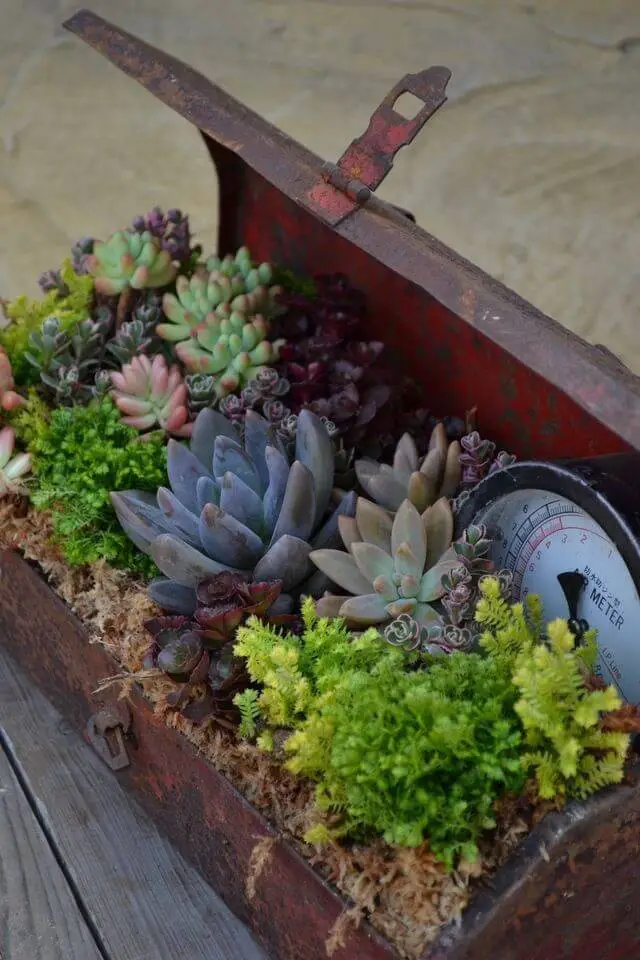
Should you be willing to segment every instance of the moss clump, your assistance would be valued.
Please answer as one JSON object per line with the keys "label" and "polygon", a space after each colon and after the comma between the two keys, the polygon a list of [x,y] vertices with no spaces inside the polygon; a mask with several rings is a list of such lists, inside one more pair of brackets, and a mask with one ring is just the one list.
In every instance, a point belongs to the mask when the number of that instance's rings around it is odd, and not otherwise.
{"label": "moss clump", "polygon": [[131,488],[153,491],[166,483],[166,447],[161,436],[154,436],[141,442],[136,431],[122,423],[119,413],[109,399],[49,412],[42,404],[34,403],[22,412],[17,424],[20,434],[29,439],[29,447],[34,459],[35,486],[30,496],[35,508],[50,511],[54,537],[68,563],[78,565],[105,559],[115,567],[150,575],[157,572],[152,562],[137,550],[120,528],[110,501],[110,491]]}

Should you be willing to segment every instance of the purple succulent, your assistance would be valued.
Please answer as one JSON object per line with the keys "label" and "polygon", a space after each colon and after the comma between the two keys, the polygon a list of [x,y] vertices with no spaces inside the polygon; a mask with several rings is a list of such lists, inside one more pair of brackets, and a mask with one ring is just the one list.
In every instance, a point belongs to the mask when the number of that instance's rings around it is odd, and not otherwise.
{"label": "purple succulent", "polygon": [[132,220],[131,229],[138,234],[147,231],[159,240],[162,248],[170,254],[173,261],[182,264],[189,264],[201,254],[201,247],[193,247],[188,215],[183,216],[181,211],[177,209],[169,209],[165,215],[160,207],[156,207],[144,216],[137,216]]}

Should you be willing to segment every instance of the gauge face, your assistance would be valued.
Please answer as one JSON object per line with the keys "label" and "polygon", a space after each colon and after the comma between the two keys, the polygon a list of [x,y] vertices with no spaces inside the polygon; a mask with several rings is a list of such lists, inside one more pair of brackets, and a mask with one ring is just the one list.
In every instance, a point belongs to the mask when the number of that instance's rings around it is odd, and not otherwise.
{"label": "gauge face", "polygon": [[600,654],[596,672],[607,682],[615,685],[622,696],[634,704],[640,703],[640,597],[630,573],[615,545],[601,527],[576,504],[554,493],[530,488],[509,493],[487,507],[478,519],[487,525],[489,535],[494,539],[491,557],[497,568],[508,568],[514,575],[514,598],[523,599],[529,594],[539,594],[544,604],[545,619],[568,618],[567,602],[557,578],[562,572],[579,571],[587,580],[579,600],[578,615],[597,631]]}

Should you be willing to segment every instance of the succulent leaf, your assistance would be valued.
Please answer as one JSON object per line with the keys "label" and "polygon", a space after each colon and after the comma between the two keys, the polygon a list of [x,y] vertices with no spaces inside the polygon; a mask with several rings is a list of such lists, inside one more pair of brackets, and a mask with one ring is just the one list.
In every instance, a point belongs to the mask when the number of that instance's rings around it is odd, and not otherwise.
{"label": "succulent leaf", "polygon": [[204,409],[198,415],[195,420],[190,442],[190,449],[210,475],[212,468],[215,443],[218,436],[225,436],[229,439],[237,441],[241,439],[239,433],[227,417],[212,409]]}
{"label": "succulent leaf", "polygon": [[371,592],[371,581],[361,573],[354,559],[351,555],[338,550],[325,549],[311,552],[310,559],[330,580],[347,591],[356,595]]}
{"label": "succulent leaf", "polygon": [[200,539],[205,550],[210,556],[215,556],[223,564],[243,570],[250,570],[255,566],[265,549],[261,538],[232,515],[210,503],[203,508],[199,522]]}
{"label": "succulent leaf", "polygon": [[111,502],[119,522],[129,539],[144,553],[149,554],[150,546],[154,539],[164,533],[168,533],[170,529],[157,504],[156,499],[152,494],[141,491],[131,491],[112,492],[110,496]]}
{"label": "succulent leaf", "polygon": [[167,577],[186,587],[195,588],[201,581],[214,574],[235,568],[212,559],[184,542],[172,534],[164,534],[155,538],[149,549],[149,553],[161,572]]}
{"label": "succulent leaf", "polygon": [[349,621],[353,621],[362,626],[372,626],[384,622],[390,616],[383,598],[375,594],[365,594],[351,597],[341,605],[339,615]]}
{"label": "succulent leaf", "polygon": [[288,592],[298,585],[306,577],[308,570],[308,561],[311,549],[309,544],[290,535],[285,535],[271,545],[254,569],[254,579],[265,580],[281,579],[283,591]]}
{"label": "succulent leaf", "polygon": [[262,535],[264,523],[263,516],[263,502],[256,492],[238,476],[229,471],[223,477],[220,489],[220,508],[229,513],[257,534]]}
{"label": "succulent leaf", "polygon": [[227,472],[233,473],[241,479],[259,496],[262,492],[262,487],[259,474],[254,462],[239,441],[232,440],[224,436],[219,436],[216,440],[213,458],[213,473],[216,479],[220,483]]}
{"label": "succulent leaf", "polygon": [[185,445],[174,440],[169,440],[167,459],[167,472],[172,491],[181,503],[192,513],[196,513],[198,508],[197,491],[198,480],[202,477],[213,479],[202,463]]}
{"label": "succulent leaf", "polygon": [[308,410],[302,410],[298,416],[295,454],[296,458],[307,467],[313,477],[315,485],[315,511],[314,524],[319,523],[326,511],[329,501],[333,484],[334,463],[334,452],[331,440],[327,431],[319,419]]}
{"label": "succulent leaf", "polygon": [[187,542],[197,548],[201,547],[197,517],[181,503],[171,490],[161,486],[157,492],[157,504],[171,531],[177,533]]}
{"label": "succulent leaf", "polygon": [[289,471],[284,496],[275,527],[270,541],[271,545],[284,535],[288,535],[304,541],[308,540],[314,527],[314,519],[316,512],[314,477],[306,466],[297,459],[292,465]]}
{"label": "succulent leaf", "polygon": [[149,597],[163,609],[169,611],[189,617],[194,613],[197,605],[196,594],[193,588],[185,587],[172,580],[160,576],[151,581],[148,587]]}

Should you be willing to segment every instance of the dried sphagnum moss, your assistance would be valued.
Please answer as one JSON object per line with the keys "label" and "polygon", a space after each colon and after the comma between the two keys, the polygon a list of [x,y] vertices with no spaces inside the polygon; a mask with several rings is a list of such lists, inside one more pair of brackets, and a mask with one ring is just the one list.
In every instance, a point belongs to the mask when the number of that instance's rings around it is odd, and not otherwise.
{"label": "dried sphagnum moss", "polygon": [[[85,624],[90,642],[100,643],[123,668],[118,677],[105,678],[105,683],[121,682],[123,696],[138,682],[153,708],[169,726],[180,731],[275,827],[282,838],[293,844],[322,877],[336,887],[351,904],[336,925],[326,945],[329,955],[347,941],[350,929],[365,918],[407,958],[418,958],[436,937],[442,925],[458,918],[468,903],[473,883],[491,873],[509,854],[531,827],[531,815],[526,803],[505,803],[500,811],[498,832],[481,843],[481,857],[475,865],[460,865],[457,871],[449,875],[430,853],[427,842],[418,848],[393,847],[380,840],[366,846],[334,843],[317,852],[300,839],[314,820],[314,784],[291,775],[267,754],[211,726],[197,726],[167,707],[166,695],[176,687],[164,674],[142,671],[143,656],[149,641],[142,622],[159,611],[148,598],[143,584],[101,562],[82,568],[67,566],[49,539],[51,531],[46,514],[29,509],[24,500],[14,499],[0,501],[0,547],[17,548],[27,560],[37,561],[51,586]],[[259,887],[259,875],[252,879]]]}

